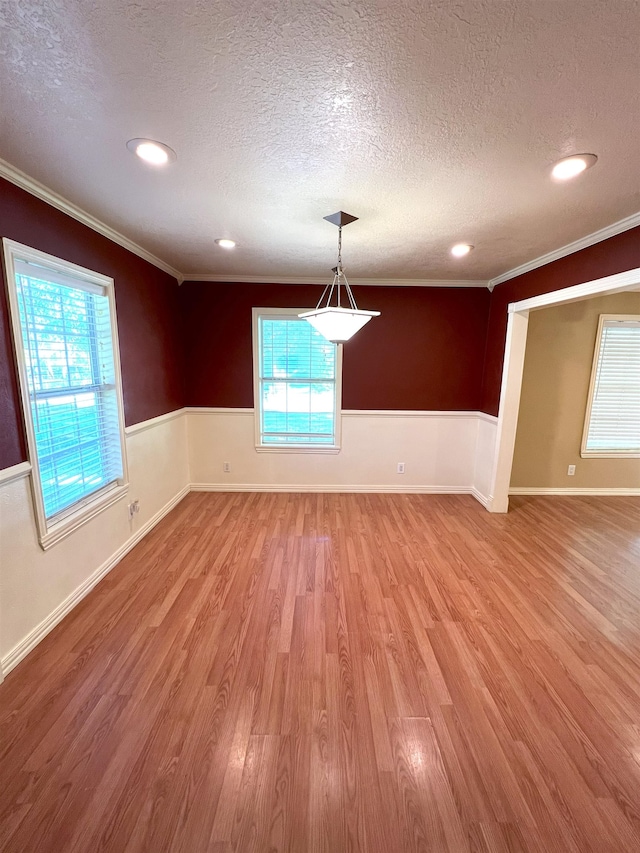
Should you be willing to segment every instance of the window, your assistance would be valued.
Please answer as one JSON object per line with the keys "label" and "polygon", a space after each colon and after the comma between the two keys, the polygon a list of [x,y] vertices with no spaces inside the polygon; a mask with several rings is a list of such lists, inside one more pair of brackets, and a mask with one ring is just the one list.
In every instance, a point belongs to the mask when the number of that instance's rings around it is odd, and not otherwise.
{"label": "window", "polygon": [[640,316],[630,315],[605,315],[600,315],[581,452],[582,457],[640,457]]}
{"label": "window", "polygon": [[299,319],[297,315],[306,309],[275,309],[253,308],[254,372],[254,393],[256,417],[256,445],[259,450],[287,449],[300,451],[335,452],[339,449],[339,430],[341,359],[341,347],[329,342],[306,321]]}
{"label": "window", "polygon": [[46,549],[124,494],[126,479],[123,424],[113,285],[113,280],[4,239],[5,261],[14,338],[32,474],[34,497],[41,544]]}

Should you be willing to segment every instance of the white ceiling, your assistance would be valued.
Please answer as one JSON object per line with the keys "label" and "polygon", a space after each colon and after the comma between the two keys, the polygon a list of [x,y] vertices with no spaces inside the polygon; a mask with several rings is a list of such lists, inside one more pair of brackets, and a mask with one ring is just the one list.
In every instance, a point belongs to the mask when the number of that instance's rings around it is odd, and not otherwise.
{"label": "white ceiling", "polygon": [[[353,278],[434,279],[488,279],[640,210],[640,7],[636,0],[366,0],[168,0],[164,1],[0,0],[0,156],[184,273],[260,276],[324,276],[334,264],[337,230],[321,218],[341,208],[361,218],[344,231],[344,267]],[[147,136],[174,147],[179,159],[163,171],[146,166],[125,149],[127,139]],[[596,152],[599,164],[572,183],[555,184],[547,176],[551,162],[573,152]],[[462,261],[451,258],[447,249],[459,240],[476,245],[475,251]],[[233,253],[218,249],[212,240],[230,235],[240,244]]]}

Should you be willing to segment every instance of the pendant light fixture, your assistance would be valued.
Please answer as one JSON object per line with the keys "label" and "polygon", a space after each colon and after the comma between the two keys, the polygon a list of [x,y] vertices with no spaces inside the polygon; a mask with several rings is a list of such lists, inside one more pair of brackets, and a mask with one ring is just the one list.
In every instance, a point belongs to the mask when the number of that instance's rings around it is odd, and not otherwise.
{"label": "pendant light fixture", "polygon": [[[358,308],[342,266],[341,250],[342,246],[342,227],[355,221],[359,218],[341,211],[323,218],[338,227],[338,263],[332,270],[334,274],[333,282],[327,285],[315,310],[299,314],[298,317],[305,319],[328,340],[334,343],[342,343],[348,340],[373,317],[381,315],[379,311],[365,311]],[[349,307],[343,307],[341,291],[344,286]],[[336,305],[331,304],[335,292]]]}

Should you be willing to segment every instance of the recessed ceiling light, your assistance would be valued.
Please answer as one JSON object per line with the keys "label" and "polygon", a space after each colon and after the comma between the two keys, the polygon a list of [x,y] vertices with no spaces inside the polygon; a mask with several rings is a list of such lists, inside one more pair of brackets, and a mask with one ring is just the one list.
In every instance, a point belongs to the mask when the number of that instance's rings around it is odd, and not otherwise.
{"label": "recessed ceiling light", "polygon": [[455,244],[451,249],[451,254],[455,257],[462,257],[468,254],[474,247],[469,244]]}
{"label": "recessed ceiling light", "polygon": [[578,154],[563,158],[553,165],[551,174],[554,179],[561,181],[567,180],[577,176],[597,162],[597,156],[593,154]]}
{"label": "recessed ceiling light", "polygon": [[156,166],[161,166],[165,165],[169,162],[177,159],[175,151],[165,144],[153,140],[142,138],[136,138],[128,141],[127,146],[128,150],[135,154],[149,164]]}
{"label": "recessed ceiling light", "polygon": [[228,249],[232,249],[236,247],[236,242],[230,239],[224,238],[219,238],[215,240],[216,244],[222,248]]}

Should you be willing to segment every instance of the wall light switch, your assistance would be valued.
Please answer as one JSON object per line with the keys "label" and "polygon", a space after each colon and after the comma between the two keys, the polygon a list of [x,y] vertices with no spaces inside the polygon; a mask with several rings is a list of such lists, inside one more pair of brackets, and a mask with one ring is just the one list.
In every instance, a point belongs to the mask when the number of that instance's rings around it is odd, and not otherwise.
{"label": "wall light switch", "polygon": [[576,465],[572,465],[574,464],[568,466],[567,475],[571,476],[575,475],[576,469]]}

